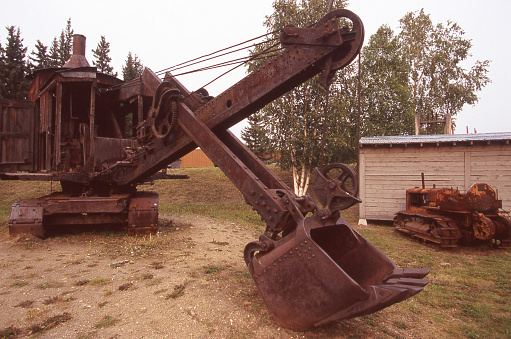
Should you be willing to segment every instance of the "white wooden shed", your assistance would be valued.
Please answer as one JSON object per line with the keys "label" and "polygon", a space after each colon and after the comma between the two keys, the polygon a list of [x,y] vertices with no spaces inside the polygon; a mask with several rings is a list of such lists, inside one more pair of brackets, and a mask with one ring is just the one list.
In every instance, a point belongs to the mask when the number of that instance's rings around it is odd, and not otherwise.
{"label": "white wooden shed", "polygon": [[499,133],[458,134],[403,136],[365,137],[360,140],[359,176],[360,184],[359,196],[362,200],[359,211],[361,220],[392,220],[396,212],[405,209],[405,193],[406,189],[422,186],[421,172],[425,174],[425,187],[452,187],[464,192],[473,184],[479,182],[487,183],[497,191],[499,199],[503,199],[503,209],[511,212],[511,132]]}

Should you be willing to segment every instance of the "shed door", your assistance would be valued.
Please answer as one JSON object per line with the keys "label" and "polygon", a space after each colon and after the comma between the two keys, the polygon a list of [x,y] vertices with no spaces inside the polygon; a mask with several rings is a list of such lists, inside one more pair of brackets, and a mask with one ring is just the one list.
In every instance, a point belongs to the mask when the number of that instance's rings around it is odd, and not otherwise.
{"label": "shed door", "polygon": [[24,101],[0,100],[0,172],[33,171],[33,166],[34,128],[35,120],[34,105],[32,102]]}

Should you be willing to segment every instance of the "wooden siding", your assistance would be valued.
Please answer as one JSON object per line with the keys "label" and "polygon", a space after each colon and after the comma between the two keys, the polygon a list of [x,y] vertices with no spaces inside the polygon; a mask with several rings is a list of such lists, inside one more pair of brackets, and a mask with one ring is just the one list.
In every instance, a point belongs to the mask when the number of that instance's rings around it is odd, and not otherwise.
{"label": "wooden siding", "polygon": [[206,155],[201,149],[196,149],[184,156],[182,159],[181,167],[186,168],[209,167],[215,166],[214,165],[214,164]]}
{"label": "wooden siding", "polygon": [[503,200],[503,209],[511,211],[511,145],[505,144],[500,145],[496,144],[458,145],[445,146],[425,145],[409,145],[405,146],[382,146],[364,145],[360,152],[360,198],[364,201],[360,205],[360,219],[390,220],[394,217],[395,213],[406,208],[405,189],[422,186],[421,173],[425,173],[425,181],[426,187],[452,187],[464,192],[474,183],[483,182],[488,184],[498,191],[499,198]]}
{"label": "wooden siding", "polygon": [[30,171],[34,170],[35,144],[35,135],[34,128],[36,120],[33,102],[24,101],[6,100],[0,100],[0,172]]}

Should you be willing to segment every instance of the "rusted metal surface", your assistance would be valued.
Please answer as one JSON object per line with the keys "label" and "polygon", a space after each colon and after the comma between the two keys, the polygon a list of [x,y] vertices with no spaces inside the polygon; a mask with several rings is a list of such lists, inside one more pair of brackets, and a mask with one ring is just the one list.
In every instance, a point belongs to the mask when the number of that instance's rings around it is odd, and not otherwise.
{"label": "rusted metal surface", "polygon": [[41,238],[45,236],[45,231],[43,225],[43,207],[39,204],[36,203],[32,204],[26,204],[14,203],[11,208],[9,220],[9,233],[12,235],[24,233],[29,233]]}
{"label": "rusted metal surface", "polygon": [[260,251],[255,255],[246,252],[246,260],[251,273],[275,321],[285,328],[301,331],[331,322],[355,317],[373,312],[405,299],[421,291],[428,281],[421,279],[429,273],[429,269],[420,269],[407,272],[399,271],[392,261],[348,225],[344,219],[324,221],[318,213],[314,216],[303,219],[293,235],[278,241],[272,241],[271,252]]}
{"label": "rusted metal surface", "polygon": [[128,223],[127,230],[129,234],[137,234],[154,233],[157,231],[158,223],[158,210],[159,196],[157,192],[147,192],[137,192],[130,200],[128,214]]}
{"label": "rusted metal surface", "polygon": [[74,197],[62,192],[57,192],[46,196],[18,201],[12,206],[9,221],[9,229],[11,234],[30,233],[43,238],[47,231],[43,224],[52,228],[61,226],[117,224],[124,227],[131,234],[153,233],[157,230],[158,210],[158,192],[138,192],[134,194],[113,194],[107,197],[95,196],[78,196]]}
{"label": "rusted metal surface", "polygon": [[502,206],[502,201],[498,199],[495,192],[489,185],[482,183],[476,183],[469,188],[465,194],[456,189],[450,188],[414,188],[406,191],[406,211],[398,212],[395,218],[395,230],[439,244],[444,247],[455,247],[460,242],[468,243],[477,242],[486,242],[493,246],[502,246],[507,247],[511,245],[511,220],[507,214],[500,210]]}
{"label": "rusted metal surface", "polygon": [[[153,192],[136,192],[136,185],[148,180],[160,170],[199,146],[243,194],[246,200],[268,225],[260,240],[247,244],[244,253],[245,261],[275,321],[282,326],[295,330],[306,330],[312,327],[377,311],[420,292],[427,283],[423,278],[430,270],[424,269],[399,270],[393,262],[348,225],[339,212],[359,202],[355,174],[347,165],[335,164],[318,170],[314,187],[319,204],[308,195],[299,197],[271,171],[227,129],[288,91],[317,75],[322,86],[328,88],[336,71],[346,66],[359,54],[364,37],[363,25],[359,17],[347,10],[337,10],[329,13],[314,26],[308,28],[286,27],[279,38],[284,50],[261,67],[216,97],[211,97],[203,88],[192,93],[168,72],[162,83],[152,71],[146,70],[140,79],[126,83],[96,71],[92,66],[35,72],[30,94],[39,110],[37,141],[38,157],[34,171],[46,172],[34,174],[4,174],[1,178],[29,180],[59,178],[64,192],[19,202],[12,219],[13,231],[37,229],[40,225],[90,224],[119,222],[131,233],[157,231],[158,213],[158,194]],[[340,26],[341,19],[351,21],[351,26]],[[487,224],[482,220],[481,231]]]}
{"label": "rusted metal surface", "polygon": [[68,68],[89,67],[90,66],[85,56],[86,48],[86,40],[85,36],[78,34],[73,34],[73,52],[69,60],[67,60],[63,67]]}

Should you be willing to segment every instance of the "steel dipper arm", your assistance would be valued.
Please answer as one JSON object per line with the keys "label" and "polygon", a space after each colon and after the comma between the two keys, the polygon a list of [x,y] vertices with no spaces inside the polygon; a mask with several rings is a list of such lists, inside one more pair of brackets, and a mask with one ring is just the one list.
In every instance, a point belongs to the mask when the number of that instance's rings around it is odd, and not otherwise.
{"label": "steel dipper arm", "polygon": [[[224,134],[227,129],[255,112],[285,93],[321,72],[320,81],[325,87],[336,70],[346,66],[357,56],[362,46],[364,31],[362,23],[358,16],[347,10],[341,9],[329,13],[312,28],[298,28],[290,25],[283,29],[281,35],[281,43],[285,48],[282,53],[274,57],[268,62],[222,93],[208,102],[200,102],[200,95],[190,94],[187,89],[169,74],[161,85],[162,91],[156,91],[153,103],[154,116],[157,110],[160,115],[165,111],[165,107],[157,107],[164,89],[175,88],[184,100],[179,99],[177,93],[170,100],[177,103],[178,117],[180,111],[193,111],[194,115],[209,129],[218,134]],[[185,155],[197,146],[193,139],[179,125],[168,131],[161,124],[161,120],[156,118],[148,119],[148,126],[145,130],[147,139],[140,150],[124,161],[118,163],[96,176],[95,180],[106,182],[114,182],[116,186],[133,186],[147,178],[171,162]],[[156,129],[165,132],[157,136],[152,135],[150,125],[156,125]],[[341,28],[339,23],[341,18],[349,20],[349,25]],[[212,159],[215,163],[218,159]]]}

